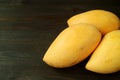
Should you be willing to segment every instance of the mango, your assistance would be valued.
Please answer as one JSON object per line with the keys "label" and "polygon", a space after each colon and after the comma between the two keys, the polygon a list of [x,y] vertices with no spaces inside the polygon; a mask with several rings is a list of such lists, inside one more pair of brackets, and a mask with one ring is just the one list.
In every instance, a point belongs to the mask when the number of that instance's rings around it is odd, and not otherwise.
{"label": "mango", "polygon": [[108,74],[120,71],[120,30],[117,30],[110,32],[106,34],[101,42],[97,48],[93,53],[90,59],[87,63],[85,67],[86,67],[86,69],[94,72],[104,74]]}
{"label": "mango", "polygon": [[56,38],[50,46],[46,52],[43,58],[43,61],[49,65],[50,66],[57,68],[64,68],[74,66],[74,65],[79,63],[89,56],[93,51],[99,43],[101,39],[101,34],[97,29],[97,28],[92,25],[88,24],[81,24],[77,25],[74,25],[74,27],[68,27],[61,32]]}
{"label": "mango", "polygon": [[114,30],[115,30],[119,29],[120,25],[120,21],[118,17],[118,16],[113,13],[109,11],[103,10],[89,10],[91,11],[82,12],[84,13],[77,14],[71,17],[67,20],[67,22],[69,26],[70,27],[74,25],[75,24],[82,23],[86,23],[95,25],[97,28],[102,34],[102,35],[106,35],[105,34]]}

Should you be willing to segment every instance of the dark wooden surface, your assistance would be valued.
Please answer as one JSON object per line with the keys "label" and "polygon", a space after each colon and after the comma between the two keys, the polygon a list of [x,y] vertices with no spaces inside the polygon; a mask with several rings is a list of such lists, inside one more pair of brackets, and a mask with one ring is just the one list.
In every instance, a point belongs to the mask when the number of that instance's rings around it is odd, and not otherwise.
{"label": "dark wooden surface", "polygon": [[81,12],[93,9],[103,9],[108,10],[113,12],[119,16],[120,18],[120,11],[119,0],[0,0],[0,80],[120,80],[120,72],[114,74],[104,75],[94,73],[87,71],[84,67],[87,61],[87,60],[83,61],[82,63],[70,68],[64,69],[56,69],[52,68],[45,64],[42,60],[42,58],[47,49],[51,43],[60,32],[67,27],[66,20],[73,15]]}

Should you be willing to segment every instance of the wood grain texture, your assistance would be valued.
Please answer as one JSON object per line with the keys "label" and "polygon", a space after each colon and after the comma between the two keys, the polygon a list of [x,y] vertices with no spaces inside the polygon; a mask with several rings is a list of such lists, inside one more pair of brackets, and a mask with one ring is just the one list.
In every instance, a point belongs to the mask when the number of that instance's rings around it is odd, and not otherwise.
{"label": "wood grain texture", "polygon": [[103,0],[103,2],[100,0],[99,1],[93,0],[88,1],[86,0],[77,1],[71,0],[70,1],[64,0],[10,0],[0,0],[0,80],[54,80],[84,80],[107,80],[105,79],[112,80],[119,80],[120,78],[120,72],[113,74],[106,75],[102,75],[90,72],[84,69],[84,65],[85,65],[87,60],[73,67],[65,69],[55,69],[48,66],[42,61],[42,58],[45,52],[51,43],[54,39],[61,31],[67,27],[66,20],[73,15],[87,10],[96,9],[102,9],[109,10],[115,13],[119,16],[120,12],[119,1],[117,2],[113,1]]}

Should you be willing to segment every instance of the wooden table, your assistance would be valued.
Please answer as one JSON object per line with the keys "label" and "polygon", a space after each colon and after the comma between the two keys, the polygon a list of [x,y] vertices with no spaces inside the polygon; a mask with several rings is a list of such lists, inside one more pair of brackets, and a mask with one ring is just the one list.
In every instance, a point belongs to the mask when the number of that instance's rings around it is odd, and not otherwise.
{"label": "wooden table", "polygon": [[42,60],[42,58],[47,49],[51,43],[60,32],[67,27],[67,22],[66,24],[67,19],[75,14],[83,12],[88,10],[95,9],[103,9],[111,11],[118,15],[120,18],[120,10],[119,1],[102,0],[95,1],[97,0],[89,0],[91,1],[83,0],[32,0],[11,0],[13,1],[7,0],[3,0],[1,1],[0,2],[0,80],[107,80],[120,80],[120,72],[114,74],[104,75],[94,73],[87,71],[84,67],[87,61],[87,60],[83,61],[82,63],[70,68],[64,69],[56,69],[52,68],[45,64]]}

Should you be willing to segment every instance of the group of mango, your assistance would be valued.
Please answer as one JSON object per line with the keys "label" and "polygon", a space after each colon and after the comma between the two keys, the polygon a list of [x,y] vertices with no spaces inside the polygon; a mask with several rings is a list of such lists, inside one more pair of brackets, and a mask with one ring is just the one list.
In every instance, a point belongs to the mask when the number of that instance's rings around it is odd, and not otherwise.
{"label": "group of mango", "polygon": [[46,52],[43,58],[43,61],[49,65],[55,68],[65,68],[70,67],[82,62],[84,60],[89,56],[90,58],[87,63],[86,62],[85,68],[90,71],[102,74],[106,74],[113,73],[120,71],[120,29],[119,31],[120,24],[120,20],[118,16],[114,13],[110,11],[104,10],[88,10],[90,11],[83,12],[75,15],[69,18],[67,21],[69,27],[65,28],[56,38],[50,46]]}

